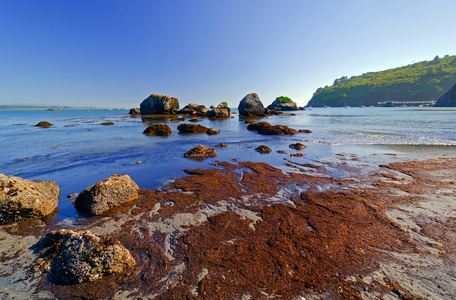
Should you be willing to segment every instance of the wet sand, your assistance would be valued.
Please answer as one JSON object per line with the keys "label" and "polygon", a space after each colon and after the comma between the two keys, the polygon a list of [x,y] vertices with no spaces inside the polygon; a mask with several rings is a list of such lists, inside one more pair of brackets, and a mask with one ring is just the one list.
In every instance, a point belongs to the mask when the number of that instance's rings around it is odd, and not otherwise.
{"label": "wet sand", "polygon": [[[0,231],[1,264],[0,269],[0,298],[5,299],[90,299],[97,298],[120,299],[397,299],[456,299],[456,221],[454,212],[456,208],[456,157],[450,157],[421,161],[417,160],[393,163],[380,167],[368,175],[346,163],[347,157],[341,154],[337,163],[300,164],[293,160],[287,161],[287,172],[264,163],[240,162],[218,162],[210,169],[185,170],[188,176],[169,182],[166,188],[158,190],[140,190],[140,198],[136,201],[110,211],[105,216],[82,219],[68,219],[56,224],[42,220],[28,221],[2,227]],[[35,257],[29,248],[50,230],[62,229],[89,230],[95,233],[116,237],[134,255],[137,265],[126,273],[107,277],[94,282],[68,286],[54,285],[44,276],[33,278],[27,272]],[[335,178],[328,175],[331,168],[344,169],[351,177]]]}

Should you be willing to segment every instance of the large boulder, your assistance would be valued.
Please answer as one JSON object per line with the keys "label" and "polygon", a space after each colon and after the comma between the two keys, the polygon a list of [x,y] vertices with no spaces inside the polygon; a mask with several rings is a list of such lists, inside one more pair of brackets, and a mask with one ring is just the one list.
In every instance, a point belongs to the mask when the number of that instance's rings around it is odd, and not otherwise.
{"label": "large boulder", "polygon": [[34,252],[38,254],[38,258],[33,262],[30,272],[32,276],[39,276],[44,273],[49,273],[49,278],[51,282],[65,285],[93,281],[115,273],[122,273],[136,264],[135,260],[127,249],[122,246],[118,240],[110,237],[104,237],[93,234],[89,231],[81,232],[75,232],[71,230],[63,229],[49,233],[41,239],[32,247]]}
{"label": "large boulder", "polygon": [[162,114],[174,114],[179,108],[178,98],[161,95],[152,94],[147,98],[140,104],[140,108],[141,114],[145,115]]}
{"label": "large boulder", "polygon": [[138,192],[139,188],[135,182],[127,175],[122,175],[116,174],[89,187],[80,193],[75,200],[75,208],[80,212],[90,215],[99,215],[114,207],[118,206],[138,198]]}
{"label": "large boulder", "polygon": [[168,125],[161,123],[157,123],[159,124],[152,124],[147,127],[144,131],[143,134],[150,135],[163,136],[167,136],[171,135],[171,129]]}
{"label": "large boulder", "polygon": [[435,105],[437,107],[456,107],[456,83],[449,91],[440,97],[437,101]]}
{"label": "large boulder", "polygon": [[267,109],[277,111],[290,111],[299,110],[297,104],[287,97],[282,96],[276,98],[273,103],[268,106]]}
{"label": "large boulder", "polygon": [[264,107],[259,97],[256,93],[252,93],[247,95],[241,100],[241,101],[238,107],[239,113],[242,116],[259,116],[264,115]]}
{"label": "large boulder", "polygon": [[208,117],[211,119],[225,119],[230,117],[230,108],[226,107],[222,107],[218,106],[219,107],[215,107],[210,111],[208,113]]}
{"label": "large boulder", "polygon": [[214,157],[218,155],[217,154],[214,148],[206,147],[202,145],[198,145],[198,146],[186,152],[184,155],[185,158],[189,158],[197,160],[203,160],[210,157]]}
{"label": "large boulder", "polygon": [[206,116],[208,111],[206,107],[203,105],[199,105],[190,103],[181,110],[180,109],[179,113],[184,114],[194,115],[199,116]]}
{"label": "large boulder", "polygon": [[0,173],[0,224],[6,224],[28,219],[42,217],[49,215],[57,209],[58,201],[60,193],[60,189],[54,181],[44,181],[38,180],[32,181],[18,177],[4,175]]}
{"label": "large boulder", "polygon": [[183,123],[179,125],[178,126],[177,128],[180,133],[206,133],[209,128],[203,126],[198,124]]}

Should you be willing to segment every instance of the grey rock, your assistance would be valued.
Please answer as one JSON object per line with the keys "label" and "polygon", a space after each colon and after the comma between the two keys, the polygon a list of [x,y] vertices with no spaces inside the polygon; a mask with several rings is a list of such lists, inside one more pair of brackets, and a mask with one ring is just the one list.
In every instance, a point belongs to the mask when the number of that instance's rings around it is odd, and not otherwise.
{"label": "grey rock", "polygon": [[206,147],[202,145],[198,145],[198,146],[190,150],[184,154],[184,157],[199,160],[203,160],[209,157],[213,157],[217,156],[217,154],[214,148]]}
{"label": "grey rock", "polygon": [[89,187],[80,193],[78,197],[75,200],[75,206],[78,211],[84,213],[91,215],[99,215],[114,207],[118,206],[138,198],[138,192],[139,188],[135,182],[127,175],[122,175],[116,174]]}
{"label": "grey rock", "polygon": [[179,108],[178,98],[171,97],[164,95],[160,95],[152,94],[147,98],[140,104],[140,108],[141,114],[145,115],[162,114],[174,114]]}
{"label": "grey rock", "polygon": [[32,181],[18,177],[0,174],[0,224],[7,224],[32,218],[37,218],[49,215],[57,209],[58,201],[60,193],[60,189],[54,181],[46,181],[38,180]]}
{"label": "grey rock", "polygon": [[295,102],[287,103],[279,102],[279,97],[275,99],[273,103],[268,106],[267,109],[271,110],[280,111],[289,111],[300,110]]}
{"label": "grey rock", "polygon": [[230,117],[230,108],[226,107],[216,107],[209,111],[208,113],[208,117],[211,119],[225,119]]}
{"label": "grey rock", "polygon": [[208,111],[206,107],[203,105],[199,105],[190,103],[181,110],[180,109],[179,113],[192,115],[201,116],[206,116]]}
{"label": "grey rock", "polygon": [[259,116],[264,115],[264,107],[259,97],[256,93],[252,93],[247,95],[243,98],[239,104],[238,108],[240,116]]}

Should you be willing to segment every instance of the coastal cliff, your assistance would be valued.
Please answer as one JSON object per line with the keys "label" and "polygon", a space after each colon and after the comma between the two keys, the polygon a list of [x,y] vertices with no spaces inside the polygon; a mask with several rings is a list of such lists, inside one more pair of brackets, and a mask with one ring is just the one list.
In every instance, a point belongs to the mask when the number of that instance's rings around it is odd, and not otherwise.
{"label": "coastal cliff", "polygon": [[376,106],[378,102],[391,101],[425,101],[436,100],[453,86],[456,81],[456,56],[447,56],[441,58],[437,57],[430,61],[424,61],[401,67],[378,72],[373,72],[365,73],[359,76],[353,76],[349,78],[344,76],[335,80],[333,85],[318,88],[307,105],[315,107],[332,106],[336,107],[347,106],[368,106],[372,105]]}

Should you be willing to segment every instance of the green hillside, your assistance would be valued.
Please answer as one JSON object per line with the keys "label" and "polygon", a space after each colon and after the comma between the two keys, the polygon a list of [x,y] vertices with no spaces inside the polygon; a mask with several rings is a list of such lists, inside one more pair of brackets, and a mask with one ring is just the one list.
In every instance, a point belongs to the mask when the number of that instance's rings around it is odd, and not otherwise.
{"label": "green hillside", "polygon": [[456,82],[456,56],[449,56],[447,55],[443,58],[435,57],[433,60],[420,62],[406,66],[384,71],[366,73],[360,76],[353,76],[349,78],[345,76],[335,80],[333,85],[317,89],[308,105],[313,107],[330,106],[364,106],[376,105],[380,102],[389,101],[421,101],[436,100],[453,86]]}

